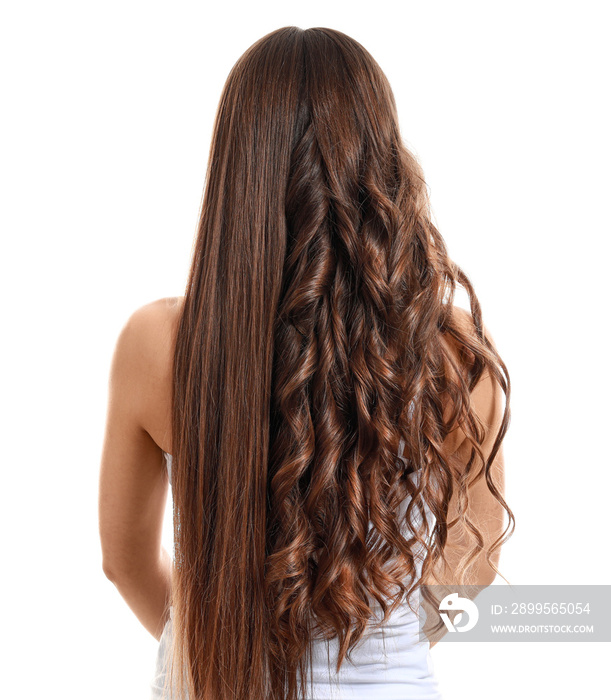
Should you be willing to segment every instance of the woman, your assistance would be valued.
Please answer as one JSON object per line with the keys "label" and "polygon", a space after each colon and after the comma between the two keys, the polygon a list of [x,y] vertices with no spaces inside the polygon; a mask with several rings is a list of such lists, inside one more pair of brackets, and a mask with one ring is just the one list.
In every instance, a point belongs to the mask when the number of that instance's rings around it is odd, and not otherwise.
{"label": "woman", "polygon": [[[200,220],[185,297],[158,300],[135,311],[120,333],[113,360],[100,486],[100,528],[105,571],[142,622],[160,642],[153,696],[195,700],[329,698],[439,698],[426,641],[419,640],[414,594],[426,583],[489,585],[495,577],[499,548],[514,519],[503,497],[502,441],[509,423],[509,376],[483,322],[480,306],[469,280],[451,258],[432,220],[421,167],[401,142],[393,92],[379,66],[361,45],[338,30],[285,27],[258,40],[235,64],[224,87],[215,122]],[[174,560],[160,546],[160,536],[168,482],[173,494]],[[469,293],[471,314],[452,304],[457,283]]]}

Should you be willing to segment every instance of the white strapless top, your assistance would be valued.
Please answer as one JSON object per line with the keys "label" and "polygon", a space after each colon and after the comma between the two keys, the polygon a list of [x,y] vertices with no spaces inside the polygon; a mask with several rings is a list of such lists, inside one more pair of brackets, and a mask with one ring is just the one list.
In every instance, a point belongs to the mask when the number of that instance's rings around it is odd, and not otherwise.
{"label": "white strapless top", "polygon": [[[396,609],[382,628],[377,628],[366,633],[351,653],[351,659],[345,658],[338,674],[335,669],[339,646],[337,639],[331,640],[315,639],[313,643],[312,658],[313,682],[311,700],[442,700],[434,674],[429,642],[419,640],[419,620],[406,603]],[[167,643],[165,637],[171,633],[172,616],[164,629],[158,654],[156,676],[152,684],[153,698],[163,698],[160,690],[163,686],[165,670],[163,657]],[[434,519],[429,509],[425,508],[429,537]],[[382,610],[374,598],[371,603],[378,620],[382,618]],[[165,453],[168,475],[171,476],[172,454]],[[415,552],[417,567],[419,573],[422,565],[420,552]],[[405,462],[403,455],[404,441],[400,442],[398,458]],[[400,507],[400,515],[404,515],[409,501],[408,497]],[[415,481],[419,478],[419,472],[412,472],[409,477]],[[416,591],[412,599],[417,611],[418,596]]]}

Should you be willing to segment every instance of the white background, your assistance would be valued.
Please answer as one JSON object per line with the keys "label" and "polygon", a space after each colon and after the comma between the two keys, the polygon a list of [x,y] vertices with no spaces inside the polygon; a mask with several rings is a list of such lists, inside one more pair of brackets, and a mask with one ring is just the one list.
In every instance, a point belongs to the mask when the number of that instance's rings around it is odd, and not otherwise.
{"label": "white background", "polygon": [[[0,164],[2,256],[2,465],[1,530],[3,541],[3,695],[12,699],[49,697],[147,700],[157,646],[102,572],[97,516],[97,491],[110,359],[119,329],[134,309],[157,298],[183,294],[201,195],[214,113],[229,68],[256,39],[281,26],[328,26],[353,36],[373,54],[390,80],[397,101],[404,140],[423,164],[437,224],[453,257],[472,279],[484,316],[512,378],[512,420],[505,444],[508,500],[517,518],[517,532],[503,551],[500,568],[512,584],[611,584],[608,541],[609,447],[608,285],[610,160],[608,27],[602,2],[335,2],[230,4],[223,9],[201,2],[3,2],[0,19]],[[431,653],[445,700],[604,697],[610,644],[438,644]],[[165,545],[171,550],[171,508],[166,511]]]}

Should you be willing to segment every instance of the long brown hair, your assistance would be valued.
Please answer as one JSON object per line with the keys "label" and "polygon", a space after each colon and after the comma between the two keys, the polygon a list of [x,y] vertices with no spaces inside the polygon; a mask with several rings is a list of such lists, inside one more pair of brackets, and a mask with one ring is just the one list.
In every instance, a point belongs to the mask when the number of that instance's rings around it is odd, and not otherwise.
{"label": "long brown hair", "polygon": [[[292,700],[305,696],[311,639],[316,635],[340,640],[339,665],[365,632],[376,600],[387,615],[418,586],[442,555],[448,532],[448,504],[454,490],[467,488],[441,445],[453,426],[460,423],[477,452],[482,436],[468,396],[486,369],[510,396],[508,371],[484,331],[479,303],[465,273],[451,261],[431,215],[422,169],[401,141],[394,97],[385,75],[370,54],[354,39],[332,29],[285,27],[262,37],[241,56],[229,74],[217,109],[198,230],[175,347],[172,439],[175,566],[172,583],[173,626],[172,677],[180,698],[187,689],[190,700]],[[474,331],[468,334],[451,309],[457,283],[469,293]],[[508,400],[502,426],[482,473],[512,521],[513,515],[487,474],[509,424]],[[427,507],[435,517],[434,537],[426,537],[422,517]],[[396,517],[398,505],[408,497],[407,535]],[[428,556],[418,577],[413,546],[421,544]],[[423,475],[417,488],[407,476],[415,468]],[[393,558],[400,563],[390,573],[382,567]],[[402,441],[404,459],[396,459]]]}

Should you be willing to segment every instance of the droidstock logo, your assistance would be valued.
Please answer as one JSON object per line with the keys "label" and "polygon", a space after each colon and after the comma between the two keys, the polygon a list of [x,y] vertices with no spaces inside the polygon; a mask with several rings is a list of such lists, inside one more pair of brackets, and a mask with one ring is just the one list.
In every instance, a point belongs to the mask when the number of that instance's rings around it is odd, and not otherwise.
{"label": "droidstock logo", "polygon": [[[449,632],[465,632],[473,629],[479,618],[479,613],[477,607],[474,602],[466,598],[459,597],[457,593],[452,593],[443,598],[439,605],[440,616]],[[442,610],[449,611],[459,611],[452,622],[446,612],[442,612]],[[466,624],[458,625],[463,619],[463,613],[467,612],[468,618]]]}

